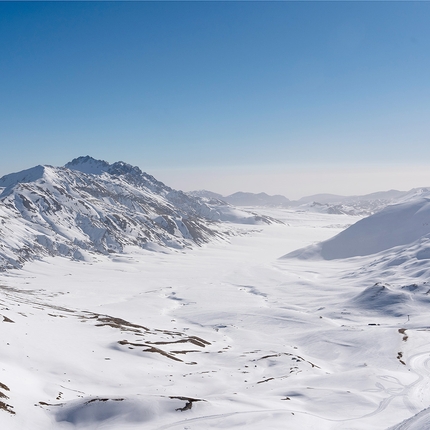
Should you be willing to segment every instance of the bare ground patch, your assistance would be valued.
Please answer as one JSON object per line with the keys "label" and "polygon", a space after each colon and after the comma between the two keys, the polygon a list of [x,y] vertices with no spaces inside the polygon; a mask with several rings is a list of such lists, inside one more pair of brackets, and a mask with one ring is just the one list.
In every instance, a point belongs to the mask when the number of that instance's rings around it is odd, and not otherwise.
{"label": "bare ground patch", "polygon": [[185,406],[182,408],[177,408],[176,411],[180,411],[182,412],[187,410],[191,410],[192,408],[193,403],[197,402],[206,401],[202,399],[191,398],[189,397],[175,396],[171,396],[168,398],[173,399],[182,400],[186,402]]}

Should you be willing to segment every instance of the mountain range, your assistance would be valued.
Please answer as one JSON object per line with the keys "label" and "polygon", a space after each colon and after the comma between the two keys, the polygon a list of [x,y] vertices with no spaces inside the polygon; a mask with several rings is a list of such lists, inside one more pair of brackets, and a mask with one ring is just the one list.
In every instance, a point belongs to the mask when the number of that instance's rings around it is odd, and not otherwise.
{"label": "mountain range", "polygon": [[405,191],[391,190],[356,196],[346,196],[331,194],[317,194],[303,197],[298,200],[290,200],[284,196],[280,195],[270,195],[263,193],[238,192],[226,196],[206,190],[193,191],[186,193],[189,195],[207,199],[208,200],[220,200],[233,205],[241,207],[274,207],[332,214],[341,214],[367,216],[376,213],[388,205],[397,203],[408,197],[427,191],[427,188],[417,188],[409,191]]}
{"label": "mountain range", "polygon": [[[393,190],[365,195],[348,197],[327,194],[313,195],[293,202],[282,196],[270,196],[264,192],[258,194],[239,192],[226,197],[205,190],[187,193],[172,189],[137,167],[120,161],[112,164],[86,156],[77,158],[61,167],[39,166],[0,177],[0,269],[20,268],[27,261],[49,255],[59,255],[73,259],[91,261],[94,255],[126,252],[130,247],[153,251],[179,250],[203,244],[213,240],[225,240],[238,233],[237,224],[257,224],[279,222],[273,218],[235,207],[242,206],[290,208],[296,211],[311,211],[365,216],[372,215],[369,219],[363,220],[329,241],[318,245],[322,256],[329,259],[374,252],[403,243],[399,238],[404,215],[402,211],[412,200],[418,207],[417,212],[421,214],[425,212],[421,206],[429,194],[426,188],[405,192]],[[423,220],[423,227],[419,229],[419,235],[429,233]],[[307,255],[314,252],[313,248],[296,254]],[[405,232],[404,237],[418,239],[410,232]],[[380,237],[386,230],[388,234],[387,238]],[[411,221],[416,226],[415,217]],[[392,220],[400,220],[394,225]]]}
{"label": "mountain range", "polygon": [[100,253],[105,254],[122,252],[131,246],[149,250],[178,249],[200,245],[214,239],[225,239],[236,232],[226,222],[249,224],[271,223],[275,221],[266,217],[234,208],[223,202],[207,202],[169,187],[136,167],[120,161],[112,164],[87,156],[74,159],[62,167],[38,166],[0,178],[0,269],[23,267],[23,263],[40,256],[57,255],[83,260],[90,258],[88,253]]}

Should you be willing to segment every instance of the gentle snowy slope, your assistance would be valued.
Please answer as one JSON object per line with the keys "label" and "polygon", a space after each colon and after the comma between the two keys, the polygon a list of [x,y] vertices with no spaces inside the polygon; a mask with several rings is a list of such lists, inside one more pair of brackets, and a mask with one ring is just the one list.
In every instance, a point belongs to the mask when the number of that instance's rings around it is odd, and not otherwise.
{"label": "gentle snowy slope", "polygon": [[420,412],[414,416],[406,420],[399,424],[392,427],[387,430],[425,430],[430,429],[430,408],[426,408],[426,409]]}
{"label": "gentle snowy slope", "polygon": [[335,237],[318,245],[291,253],[288,257],[310,258],[316,256],[320,256],[327,260],[369,255],[399,246],[411,245],[418,240],[423,242],[423,250],[419,251],[422,256],[430,233],[430,192],[414,195],[402,203],[388,206],[380,212],[359,221]]}

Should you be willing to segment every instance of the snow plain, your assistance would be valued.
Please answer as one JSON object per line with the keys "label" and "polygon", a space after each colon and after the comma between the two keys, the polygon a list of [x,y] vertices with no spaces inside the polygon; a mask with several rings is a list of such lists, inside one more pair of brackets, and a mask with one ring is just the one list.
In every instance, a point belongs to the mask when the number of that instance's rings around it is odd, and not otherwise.
{"label": "snow plain", "polygon": [[357,221],[359,217],[268,209],[263,213],[286,223],[243,227],[250,233],[227,242],[214,242],[193,250],[161,252],[144,251],[107,257],[93,255],[90,262],[76,262],[58,256],[28,263],[20,270],[0,274],[0,333],[0,428],[9,430],[116,429],[262,429],[396,429],[430,428],[425,408],[430,407],[430,325],[426,313],[429,305],[426,301],[427,260],[412,271],[401,266],[386,265],[390,250],[374,255],[337,260],[303,260],[279,257],[295,250],[330,238]]}

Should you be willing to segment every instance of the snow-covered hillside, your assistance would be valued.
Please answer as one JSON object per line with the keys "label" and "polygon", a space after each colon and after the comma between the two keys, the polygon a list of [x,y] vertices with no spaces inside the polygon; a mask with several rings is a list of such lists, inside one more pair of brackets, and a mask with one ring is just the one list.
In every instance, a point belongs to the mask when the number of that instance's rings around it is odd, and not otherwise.
{"label": "snow-covered hillside", "polygon": [[37,257],[49,255],[61,255],[76,259],[88,259],[89,252],[103,253],[122,252],[131,246],[147,249],[180,249],[207,242],[215,238],[225,238],[235,231],[221,221],[233,221],[237,223],[256,224],[272,222],[269,218],[227,206],[223,203],[208,204],[201,199],[189,196],[165,185],[139,169],[123,162],[110,163],[86,156],[75,159],[63,167],[39,166],[0,178],[0,269],[19,267],[25,262]]}
{"label": "snow-covered hillside", "polygon": [[318,256],[328,260],[370,255],[393,248],[400,247],[394,251],[399,252],[406,247],[409,248],[415,246],[415,257],[419,259],[430,258],[430,249],[428,243],[430,236],[430,192],[426,191],[405,197],[403,202],[388,206],[379,212],[361,220],[336,236],[324,242],[292,253],[287,256],[292,257],[308,258]]}

